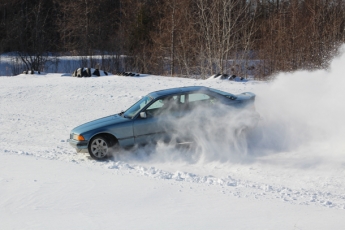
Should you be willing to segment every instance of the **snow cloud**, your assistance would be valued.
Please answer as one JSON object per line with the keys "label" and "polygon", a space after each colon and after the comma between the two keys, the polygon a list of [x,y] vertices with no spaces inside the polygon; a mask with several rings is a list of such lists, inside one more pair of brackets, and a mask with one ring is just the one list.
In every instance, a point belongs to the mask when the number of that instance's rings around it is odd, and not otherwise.
{"label": "snow cloud", "polygon": [[333,60],[328,70],[308,71],[299,71],[291,73],[283,73],[279,74],[274,82],[256,88],[255,92],[257,95],[256,106],[263,119],[256,134],[249,145],[251,154],[256,155],[265,155],[275,153],[287,153],[294,154],[299,157],[308,157],[305,161],[312,161],[318,158],[321,161],[333,159],[338,161],[345,153],[345,144],[344,140],[345,134],[345,109],[343,101],[345,97],[345,79],[344,75],[345,61],[345,45],[340,50],[341,54]]}

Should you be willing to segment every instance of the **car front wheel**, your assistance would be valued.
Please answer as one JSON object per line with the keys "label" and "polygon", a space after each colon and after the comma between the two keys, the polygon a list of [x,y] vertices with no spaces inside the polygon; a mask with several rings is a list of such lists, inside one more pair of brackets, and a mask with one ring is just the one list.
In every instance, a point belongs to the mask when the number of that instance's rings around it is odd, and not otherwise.
{"label": "car front wheel", "polygon": [[88,148],[90,156],[95,159],[98,160],[102,160],[106,159],[110,151],[110,149],[112,145],[110,141],[104,137],[102,136],[96,136],[91,140]]}

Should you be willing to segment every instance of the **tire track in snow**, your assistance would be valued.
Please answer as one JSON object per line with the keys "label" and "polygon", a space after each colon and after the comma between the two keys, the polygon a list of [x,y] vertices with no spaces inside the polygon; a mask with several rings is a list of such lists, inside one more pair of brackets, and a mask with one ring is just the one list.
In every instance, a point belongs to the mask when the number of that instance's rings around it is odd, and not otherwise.
{"label": "tire track in snow", "polygon": [[[219,178],[211,176],[199,176],[192,173],[177,171],[172,173],[152,167],[147,168],[139,165],[131,165],[125,162],[110,162],[104,163],[104,166],[109,169],[124,170],[129,170],[141,175],[151,177],[157,179],[169,180],[211,185],[220,186],[223,188],[231,188],[227,191],[238,197],[253,197],[257,199],[263,198],[266,199],[280,199],[291,204],[310,205],[316,205],[331,208],[345,209],[345,194],[333,194],[329,192],[324,192],[316,190],[297,189],[293,189],[283,186],[279,186],[253,182],[239,179],[235,179],[230,176],[223,178]],[[251,189],[252,193],[247,195],[246,191],[247,189]]]}
{"label": "tire track in snow", "polygon": [[123,161],[116,161],[110,160],[102,162],[95,161],[91,159],[85,154],[77,154],[71,150],[67,150],[59,146],[51,150],[30,152],[32,151],[20,151],[16,150],[0,149],[4,154],[16,154],[42,158],[52,160],[57,160],[97,167],[109,170],[119,170],[119,172],[135,174],[160,180],[169,180],[177,183],[184,182],[212,186],[219,186],[223,194],[230,194],[236,197],[241,198],[268,199],[278,199],[291,204],[302,205],[315,205],[330,208],[345,209],[345,194],[337,194],[325,191],[321,191],[317,189],[303,189],[305,188],[294,189],[284,186],[261,183],[245,180],[236,179],[229,175],[223,178],[215,177],[211,175],[207,176],[202,176],[187,172],[179,171],[171,172],[159,169],[155,167],[145,167],[141,165],[130,164]]}

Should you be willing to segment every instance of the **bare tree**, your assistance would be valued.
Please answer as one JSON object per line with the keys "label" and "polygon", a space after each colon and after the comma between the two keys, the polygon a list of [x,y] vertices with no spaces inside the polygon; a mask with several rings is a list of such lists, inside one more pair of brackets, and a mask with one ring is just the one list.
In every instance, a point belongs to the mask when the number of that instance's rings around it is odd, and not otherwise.
{"label": "bare tree", "polygon": [[204,74],[211,74],[216,72],[225,73],[226,71],[226,62],[231,57],[236,58],[237,54],[247,50],[251,45],[251,39],[254,33],[254,24],[256,8],[251,8],[252,1],[234,0],[235,1],[221,0],[212,1],[206,0],[198,0],[197,4],[199,12],[199,23],[198,28],[200,29],[203,41],[201,46],[202,52],[201,52],[205,59],[204,62],[208,71],[204,72]]}

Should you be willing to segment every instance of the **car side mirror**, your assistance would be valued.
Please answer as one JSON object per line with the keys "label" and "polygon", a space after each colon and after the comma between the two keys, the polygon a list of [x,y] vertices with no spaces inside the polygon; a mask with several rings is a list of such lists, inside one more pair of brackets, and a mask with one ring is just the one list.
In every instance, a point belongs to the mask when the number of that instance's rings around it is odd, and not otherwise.
{"label": "car side mirror", "polygon": [[140,112],[140,118],[145,118],[143,119],[147,118],[147,116],[146,112]]}

